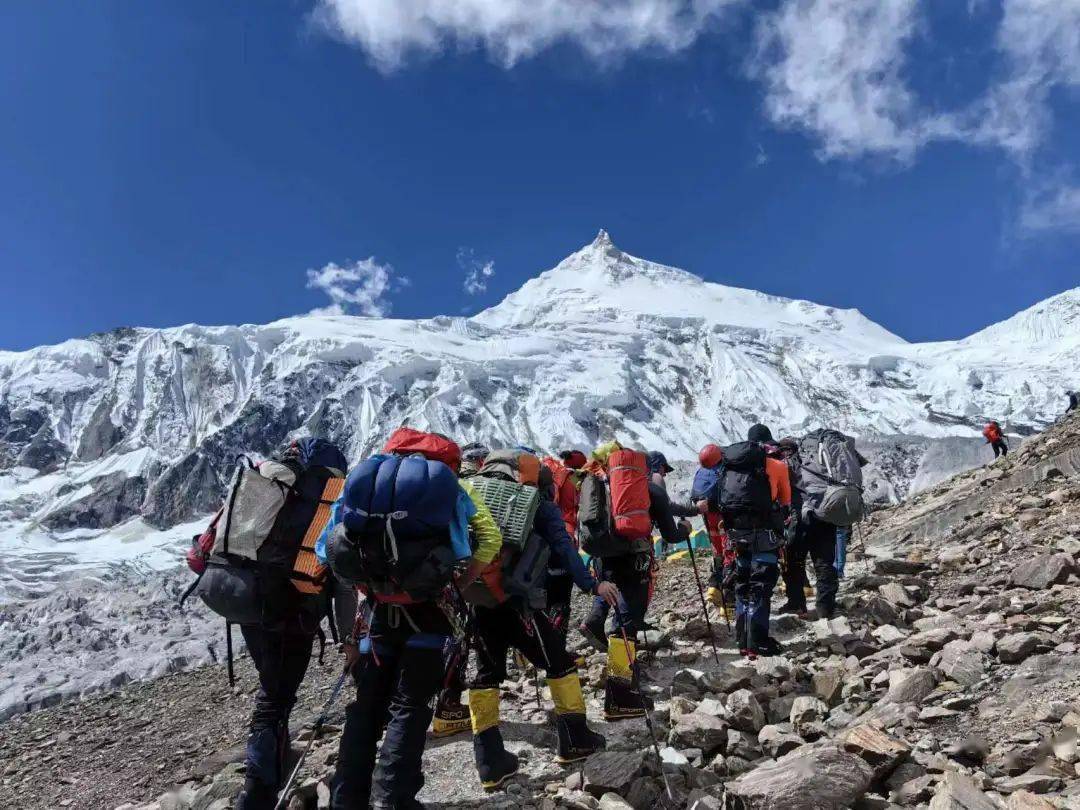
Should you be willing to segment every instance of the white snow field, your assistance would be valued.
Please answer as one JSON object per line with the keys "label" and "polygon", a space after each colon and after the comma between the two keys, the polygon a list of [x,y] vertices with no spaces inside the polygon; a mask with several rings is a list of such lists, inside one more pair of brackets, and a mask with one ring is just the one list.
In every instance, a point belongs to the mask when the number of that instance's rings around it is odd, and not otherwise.
{"label": "white snow field", "polygon": [[[0,602],[43,594],[56,581],[88,567],[139,559],[155,568],[170,565],[194,531],[158,532],[212,512],[237,453],[269,454],[290,436],[316,434],[335,439],[353,460],[375,447],[392,427],[406,423],[495,444],[524,442],[540,448],[587,447],[609,437],[664,451],[674,459],[693,459],[703,443],[741,438],[749,424],[762,420],[780,437],[828,424],[870,441],[886,437],[968,437],[965,464],[983,460],[977,432],[988,417],[1023,435],[1051,423],[1063,408],[1065,390],[1080,388],[1080,288],[1068,291],[961,341],[912,345],[857,312],[710,283],[690,273],[626,255],[601,231],[596,240],[473,318],[441,317],[418,321],[345,316],[301,316],[265,325],[125,329],[22,352],[0,352]],[[914,467],[894,484],[905,490],[915,472]]]}

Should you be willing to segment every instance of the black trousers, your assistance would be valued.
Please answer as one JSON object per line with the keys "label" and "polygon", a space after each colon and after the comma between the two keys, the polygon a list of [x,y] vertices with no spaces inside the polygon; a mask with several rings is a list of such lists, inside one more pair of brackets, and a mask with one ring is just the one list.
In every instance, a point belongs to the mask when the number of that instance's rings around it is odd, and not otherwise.
{"label": "black trousers", "polygon": [[816,581],[816,604],[819,617],[829,617],[835,612],[839,578],[835,565],[836,551],[837,527],[812,518],[800,527],[804,543],[814,566]]}
{"label": "black trousers", "polygon": [[554,627],[565,641],[567,635],[571,612],[571,602],[574,584],[572,577],[568,574],[548,575],[547,582],[547,614]]}
{"label": "black trousers", "polygon": [[795,537],[785,550],[784,558],[785,562],[781,569],[787,595],[787,601],[791,608],[797,611],[802,611],[806,609],[806,600],[805,587],[809,584],[806,570],[806,566],[809,550],[803,529],[801,524],[796,531]]}
{"label": "black trousers", "polygon": [[[372,618],[370,636],[360,644],[360,657],[353,672],[357,690],[356,699],[347,706],[336,771],[332,784],[331,807],[337,810],[367,810],[370,800],[377,807],[397,808],[411,806],[424,783],[422,760],[427,728],[432,719],[434,699],[445,681],[444,654],[452,632],[444,615],[436,606],[426,603],[403,608],[378,604]],[[382,743],[376,768],[376,751],[381,737]]]}
{"label": "black trousers", "polygon": [[1004,440],[1000,440],[991,444],[994,452],[995,458],[1002,457],[1006,457],[1008,452],[1008,447]]}
{"label": "black trousers", "polygon": [[[297,693],[308,668],[312,653],[313,635],[285,633],[267,630],[253,625],[241,625],[241,632],[258,674],[259,682],[246,750],[246,779],[276,791],[284,780],[285,761],[289,744],[289,717],[297,699]],[[271,801],[266,807],[271,808],[275,802]]]}
{"label": "black trousers", "polygon": [[749,551],[743,551],[736,555],[735,569],[736,633],[740,649],[763,650],[768,643],[772,593],[779,578],[779,567],[776,553],[754,554]]}
{"label": "black trousers", "polygon": [[534,611],[526,617],[521,615],[508,602],[496,608],[475,607],[475,621],[477,660],[477,674],[472,686],[476,688],[496,688],[507,678],[507,655],[511,648],[518,650],[537,670],[544,670],[550,678],[560,678],[575,670],[575,664],[566,650],[565,642],[544,613]]}
{"label": "black trousers", "polygon": [[[645,629],[645,616],[649,604],[652,558],[651,553],[639,553],[594,559],[599,569],[598,580],[614,582],[621,594],[624,601],[616,612],[614,634],[620,636],[623,629],[632,641],[638,632]],[[588,621],[600,623],[606,621],[609,607],[605,601],[596,596]]]}

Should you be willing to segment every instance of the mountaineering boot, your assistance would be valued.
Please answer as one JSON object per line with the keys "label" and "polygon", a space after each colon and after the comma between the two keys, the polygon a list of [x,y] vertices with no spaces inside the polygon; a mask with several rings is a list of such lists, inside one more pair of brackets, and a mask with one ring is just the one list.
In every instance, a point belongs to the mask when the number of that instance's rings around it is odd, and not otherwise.
{"label": "mountaineering boot", "polygon": [[278,802],[278,793],[274,788],[256,780],[249,778],[245,780],[244,788],[237,798],[235,807],[239,810],[272,810]]}
{"label": "mountaineering boot", "polygon": [[600,652],[608,652],[608,645],[605,630],[605,621],[602,616],[595,618],[591,617],[586,619],[579,627],[579,631],[588,643]]}
{"label": "mountaineering boot", "polygon": [[783,650],[782,645],[774,638],[769,636],[764,643],[758,645],[752,652],[766,657],[770,657],[780,655]]}
{"label": "mountaineering boot", "polygon": [[723,593],[720,589],[713,586],[709,586],[706,592],[706,600],[711,604],[718,608],[723,608],[724,604]]}
{"label": "mountaineering boot", "polygon": [[634,675],[635,644],[614,636],[609,639],[608,648],[608,674],[605,689],[605,718],[609,721],[636,718],[644,716],[647,708],[652,708],[638,689]]}
{"label": "mountaineering boot", "polygon": [[575,671],[561,678],[549,678],[548,683],[555,706],[558,737],[557,762],[566,764],[579,761],[604,748],[606,743],[605,738],[589,729],[586,722],[586,709],[579,677]]}
{"label": "mountaineering boot", "polygon": [[603,735],[596,733],[589,729],[584,714],[557,715],[556,722],[558,737],[558,745],[556,761],[562,764],[569,764],[585,760],[595,752],[603,750],[606,746],[606,741]]}
{"label": "mountaineering boot", "polygon": [[471,726],[470,709],[461,703],[459,692],[447,689],[442,692],[437,703],[432,723],[432,733],[435,738],[444,738],[467,732]]}
{"label": "mountaineering boot", "polygon": [[804,604],[800,605],[789,600],[777,610],[777,614],[791,614],[802,615],[807,613],[807,606]]}
{"label": "mountaineering boot", "polygon": [[483,788],[489,791],[496,790],[519,771],[519,763],[517,757],[505,749],[499,728],[499,705],[500,695],[498,687],[486,689],[471,689],[469,693],[469,706],[473,731],[474,753],[479,777]]}

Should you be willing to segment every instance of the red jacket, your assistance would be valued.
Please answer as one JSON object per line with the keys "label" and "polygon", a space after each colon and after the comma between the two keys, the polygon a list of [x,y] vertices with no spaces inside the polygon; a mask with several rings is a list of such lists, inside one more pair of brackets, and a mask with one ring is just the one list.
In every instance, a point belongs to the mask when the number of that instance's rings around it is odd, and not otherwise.
{"label": "red jacket", "polygon": [[989,443],[996,443],[1002,440],[1003,436],[999,425],[996,422],[992,422],[987,424],[983,431],[983,435]]}

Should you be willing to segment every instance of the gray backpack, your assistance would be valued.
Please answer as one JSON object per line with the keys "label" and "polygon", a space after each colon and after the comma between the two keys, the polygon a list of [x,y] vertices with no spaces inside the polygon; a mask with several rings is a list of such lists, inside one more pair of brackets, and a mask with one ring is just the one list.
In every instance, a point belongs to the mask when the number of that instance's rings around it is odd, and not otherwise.
{"label": "gray backpack", "polygon": [[848,527],[861,521],[865,515],[865,505],[863,499],[863,477],[861,467],[868,462],[856,451],[854,439],[838,431],[825,429],[810,433],[800,441],[799,488],[803,496],[803,518],[810,512],[819,520],[840,527]]}

